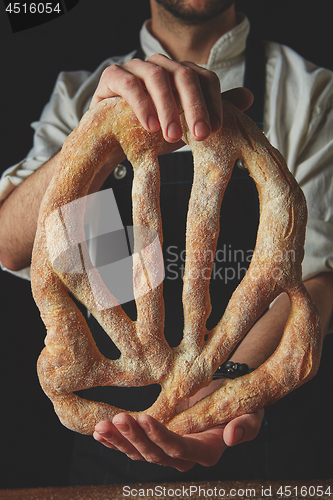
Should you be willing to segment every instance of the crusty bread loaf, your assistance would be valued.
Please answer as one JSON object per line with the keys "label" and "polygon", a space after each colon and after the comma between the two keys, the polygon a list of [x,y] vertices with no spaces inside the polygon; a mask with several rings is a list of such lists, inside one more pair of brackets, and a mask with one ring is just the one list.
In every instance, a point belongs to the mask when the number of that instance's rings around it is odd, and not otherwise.
{"label": "crusty bread loaf", "polygon": [[[159,383],[162,391],[155,403],[145,411],[179,434],[202,430],[212,425],[228,421],[241,414],[254,411],[277,400],[313,375],[318,367],[321,348],[317,313],[302,283],[301,272],[306,221],[306,204],[303,194],[278,151],[274,149],[253,122],[227,101],[223,101],[223,129],[200,143],[192,139],[182,113],[181,118],[185,142],[191,147],[194,157],[194,178],[188,213],[186,240],[186,260],[183,294],[184,316],[184,336],[180,345],[172,350],[164,338],[164,305],[160,269],[154,269],[154,263],[161,260],[162,230],[159,203],[159,169],[157,156],[163,142],[161,133],[150,134],[144,130],[128,105],[121,98],[105,99],[92,111],[88,111],[64,144],[56,172],[42,202],[32,260],[32,287],[35,300],[47,329],[46,346],[38,359],[38,374],[42,387],[53,403],[57,414],[64,425],[78,432],[92,434],[98,421],[111,419],[122,410],[106,404],[82,399],[73,392],[91,387],[109,385],[138,386]],[[82,263],[90,262],[83,232],[83,210],[70,209],[74,200],[82,198],[83,204],[92,180],[107,157],[119,144],[133,165],[133,226],[151,228],[158,236],[157,244],[145,246],[145,268],[138,257],[133,257],[133,283],[137,306],[137,321],[130,320],[104,284],[96,270],[88,276],[86,268],[78,271],[70,253],[62,252],[70,244],[71,232],[75,231]],[[255,250],[248,272],[234,293],[220,322],[209,332],[205,323],[210,313],[209,282],[207,278],[213,266],[211,255],[215,251],[219,228],[220,205],[235,162],[239,158],[243,160],[257,186],[260,200],[260,222]],[[231,381],[184,412],[176,414],[176,408],[179,403],[210,383],[213,374],[272,301],[283,291],[288,293],[291,303],[291,312],[280,344],[276,351],[265,363],[252,373]],[[107,360],[97,348],[85,320],[70,297],[70,292],[89,309],[122,353],[118,360]],[[143,233],[136,238],[136,247],[144,248]],[[59,267],[61,255],[69,261]],[[69,207],[64,221],[63,206]]]}

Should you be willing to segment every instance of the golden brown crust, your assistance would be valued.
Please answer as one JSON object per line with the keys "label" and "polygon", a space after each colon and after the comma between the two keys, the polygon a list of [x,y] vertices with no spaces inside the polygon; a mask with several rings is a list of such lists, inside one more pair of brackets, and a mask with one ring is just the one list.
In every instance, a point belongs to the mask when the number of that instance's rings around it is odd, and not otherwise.
{"label": "golden brown crust", "polygon": [[[194,178],[188,214],[186,241],[186,261],[183,293],[184,315],[184,334],[181,345],[171,350],[164,337],[164,303],[161,283],[142,296],[144,277],[139,262],[134,261],[134,279],[138,316],[135,322],[130,320],[102,282],[96,270],[94,278],[99,299],[94,295],[86,272],[72,272],[76,265],[69,261],[63,266],[56,265],[52,255],[59,255],[64,239],[60,208],[79,198],[84,200],[94,176],[112,150],[121,146],[133,166],[133,225],[148,227],[157,232],[161,244],[162,232],[159,199],[159,170],[157,156],[162,143],[161,133],[150,134],[143,129],[129,107],[122,99],[103,100],[94,111],[89,111],[65,142],[57,170],[42,203],[32,260],[32,282],[33,294],[47,329],[46,345],[38,361],[38,373],[42,387],[51,400],[62,423],[75,431],[91,434],[99,421],[112,418],[120,409],[104,404],[81,399],[72,392],[89,387],[109,385],[135,386],[159,383],[162,391],[155,403],[145,411],[179,434],[198,431],[271,404],[301,384],[317,371],[321,349],[317,313],[302,283],[301,275],[306,219],[305,198],[279,152],[274,149],[254,123],[227,101],[223,101],[224,123],[222,131],[201,142],[192,140],[181,113],[185,141],[190,145],[194,156]],[[248,272],[234,293],[219,324],[211,331],[206,331],[206,321],[210,312],[209,283],[206,270],[211,267],[219,230],[219,214],[222,197],[237,158],[243,159],[257,186],[260,200],[260,222],[255,250]],[[211,382],[212,375],[271,302],[284,290],[291,299],[291,312],[280,344],[275,353],[260,367],[250,374],[230,382],[186,411],[176,415],[176,405]],[[84,319],[67,292],[78,298],[93,314],[122,353],[118,360],[107,360],[98,350]],[[83,209],[68,214],[68,220],[78,233],[83,231]],[[155,247],[147,258],[153,263],[159,250]],[[108,308],[99,307],[99,302],[109,304]],[[81,252],[87,251],[82,242]]]}

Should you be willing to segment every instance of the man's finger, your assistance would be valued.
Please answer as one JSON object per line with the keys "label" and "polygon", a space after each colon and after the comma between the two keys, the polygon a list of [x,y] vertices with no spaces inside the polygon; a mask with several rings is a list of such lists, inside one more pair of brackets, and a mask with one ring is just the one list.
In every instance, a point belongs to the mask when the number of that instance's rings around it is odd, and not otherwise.
{"label": "man's finger", "polygon": [[94,434],[94,438],[106,446],[110,448],[116,449],[124,453],[133,460],[144,460],[148,462],[166,466],[171,466],[181,471],[189,470],[194,464],[194,462],[187,462],[182,460],[178,460],[165,454],[163,450],[150,440],[145,431],[129,414],[118,414],[112,422],[103,421],[96,425],[96,430]]}
{"label": "man's finger", "polygon": [[[147,60],[164,68],[170,76],[172,88],[176,90],[182,107],[185,114],[185,118],[189,128],[190,132],[195,139],[202,140],[208,137],[212,129],[210,121],[210,117],[207,105],[209,95],[215,92],[216,96],[220,97],[220,89],[218,79],[213,73],[203,69],[192,63],[185,62],[179,63],[168,58],[160,54],[156,54]],[[212,79],[216,80],[216,85],[208,84]],[[156,107],[159,105],[158,101],[154,100]]]}
{"label": "man's finger", "polygon": [[250,90],[244,87],[239,87],[223,92],[222,97],[227,100],[233,103],[239,110],[243,112],[247,110],[252,104],[254,100],[254,96]]}
{"label": "man's finger", "polygon": [[[198,77],[200,84],[203,99],[208,112],[210,126],[213,133],[217,132],[221,128],[223,119],[222,118],[221,91],[220,82],[216,74],[191,62],[185,61],[183,64],[194,70]],[[185,99],[187,95],[187,92],[185,92]]]}
{"label": "man's finger", "polygon": [[[95,93],[92,100],[90,107],[94,107],[98,103],[104,99],[112,97],[120,96],[128,102],[141,123],[150,132],[156,132],[160,126],[153,104],[143,85],[142,80],[135,71],[128,71],[125,66],[121,66],[114,64],[105,69],[102,75]],[[135,67],[135,59],[132,63]],[[139,65],[143,62],[140,60]]]}
{"label": "man's finger", "polygon": [[109,448],[118,450],[124,453],[133,460],[138,460],[143,461],[144,459],[138,450],[127,440],[116,426],[112,422],[104,421],[97,424],[93,435],[94,439],[100,442],[105,446]]}
{"label": "man's finger", "polygon": [[226,447],[223,442],[223,430],[222,426],[217,426],[201,433],[196,433],[189,435],[181,436],[172,432],[150,416],[143,415],[138,418],[138,423],[145,431],[150,440],[163,450],[166,455],[171,457],[175,460],[192,464],[197,463],[207,466],[214,465],[217,461]]}
{"label": "man's finger", "polygon": [[234,445],[254,439],[259,433],[264,415],[264,410],[260,410],[260,411],[250,414],[243,415],[234,419],[226,425],[223,435],[223,439],[228,446],[234,446]]}

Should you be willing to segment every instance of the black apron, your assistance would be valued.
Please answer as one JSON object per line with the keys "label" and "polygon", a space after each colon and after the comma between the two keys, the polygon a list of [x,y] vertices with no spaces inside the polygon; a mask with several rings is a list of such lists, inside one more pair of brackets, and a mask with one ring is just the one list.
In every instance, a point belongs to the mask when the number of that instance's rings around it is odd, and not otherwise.
{"label": "black apron", "polygon": [[[224,196],[221,209],[220,232],[210,285],[212,312],[207,325],[209,329],[219,321],[232,293],[243,277],[249,265],[255,244],[259,217],[259,205],[256,187],[247,170],[235,165]],[[163,231],[163,247],[165,274],[163,285],[165,305],[165,335],[170,345],[175,347],[181,341],[183,321],[182,300],[182,278],[185,261],[185,232],[187,208],[193,179],[193,162],[191,152],[176,152],[160,157],[161,193],[160,197]],[[137,482],[182,481],[231,478],[236,469],[239,478],[246,478],[249,472],[248,463],[242,471],[238,459],[236,468],[231,464],[228,449],[215,467],[207,468],[197,465],[186,473],[181,473],[172,468],[141,462],[132,461],[123,454],[106,448],[89,437],[77,435],[71,468],[71,484],[107,484]],[[246,113],[262,128],[265,87],[265,55],[263,42],[250,39],[247,45],[244,85],[252,91],[255,97],[254,105]],[[156,399],[160,389],[158,385],[139,388],[104,387],[92,389],[79,393],[88,399],[106,402],[123,409],[139,411],[148,408]],[[112,188],[124,227],[132,225],[131,193],[133,174],[129,161],[125,161],[107,180],[102,189]],[[90,327],[100,351],[106,356],[113,359],[118,357],[119,352],[94,318],[90,318]],[[259,447],[256,439],[257,463],[265,470],[263,444]],[[122,306],[131,318],[135,319],[135,302],[129,302]],[[255,452],[251,451],[252,460]]]}

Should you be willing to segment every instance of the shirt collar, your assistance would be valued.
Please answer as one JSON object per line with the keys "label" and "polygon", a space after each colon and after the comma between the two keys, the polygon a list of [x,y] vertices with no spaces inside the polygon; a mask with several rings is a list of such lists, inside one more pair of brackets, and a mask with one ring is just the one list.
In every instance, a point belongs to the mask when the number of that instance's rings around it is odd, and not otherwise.
{"label": "shirt collar", "polygon": [[[250,29],[250,25],[249,21],[245,15],[238,13],[239,24],[237,26],[223,35],[216,41],[211,50],[207,65],[201,65],[210,70],[216,70],[220,68],[231,66],[239,61],[243,56],[245,50],[247,37]],[[147,21],[145,22],[140,32],[140,40],[142,48],[147,58],[156,53],[160,53],[170,57],[160,44],[158,40],[154,38],[147,28]]]}

